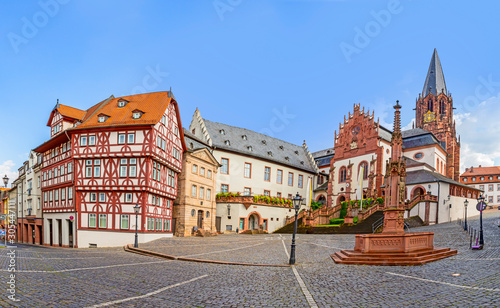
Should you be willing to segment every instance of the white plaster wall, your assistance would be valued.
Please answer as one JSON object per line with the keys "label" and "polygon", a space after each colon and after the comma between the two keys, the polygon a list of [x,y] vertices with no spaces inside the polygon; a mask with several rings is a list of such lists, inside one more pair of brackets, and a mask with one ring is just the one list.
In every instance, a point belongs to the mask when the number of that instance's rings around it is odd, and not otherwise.
{"label": "white plaster wall", "polygon": [[[232,153],[215,150],[213,153],[219,163],[221,162],[221,158],[225,158],[229,159],[229,174],[223,174],[219,171],[216,176],[216,193],[221,192],[221,184],[229,184],[229,192],[240,192],[242,195],[245,187],[250,187],[253,195],[264,195],[264,190],[269,190],[272,197],[276,197],[279,191],[283,198],[287,198],[290,193],[293,197],[298,193],[303,197],[309,194],[308,185],[308,178],[312,179],[314,175],[304,171],[266,161]],[[251,178],[244,178],[244,163],[251,163]],[[269,182],[264,181],[264,177],[265,167],[270,167],[271,169]],[[277,184],[277,169],[283,170],[282,184]],[[288,185],[288,172],[294,173],[294,179],[292,187]],[[298,187],[298,175],[303,175],[303,188]],[[293,152],[289,155],[295,155]]]}
{"label": "white plaster wall", "polygon": [[[420,162],[426,163],[431,166],[437,171],[438,169],[436,164],[438,157],[440,162],[443,162],[444,168],[441,174],[445,174],[446,166],[446,156],[440,148],[436,145],[430,146],[425,148],[421,148],[413,150],[411,149],[404,151],[404,156],[405,156]],[[419,160],[415,159],[414,154],[421,152],[425,155]]]}
{"label": "white plaster wall", "polygon": [[[50,232],[48,220],[52,219],[53,232],[52,237],[53,235],[53,245],[59,245],[59,229],[57,221],[58,219],[61,220],[62,232],[62,245],[69,245],[69,236],[68,221],[70,220],[70,216],[76,217],[76,213],[72,212],[67,213],[44,213],[44,224],[43,228],[44,238],[44,244],[50,244]],[[73,227],[73,244],[75,245],[77,244],[75,239],[76,231],[76,220],[72,221]]]}
{"label": "white plaster wall", "polygon": [[[345,192],[347,189],[346,183],[339,183],[339,176],[340,168],[344,166],[347,168],[348,164],[351,163],[353,164],[352,168],[351,183],[351,191],[354,192],[357,188],[359,191],[358,172],[359,164],[364,161],[368,162],[369,169],[371,160],[377,156],[374,154],[367,154],[347,159],[341,160],[334,163],[335,169],[334,174],[334,178],[335,184],[333,188],[334,192],[334,195]],[[363,180],[363,187],[364,189],[368,188],[368,180]],[[351,198],[355,199],[357,194],[351,194]],[[369,170],[368,174],[371,172]],[[343,188],[343,191],[340,189]]]}
{"label": "white plaster wall", "polygon": [[[92,230],[78,230],[78,248],[88,248],[90,243],[97,244],[97,247],[119,247],[123,246],[127,244],[134,244],[135,238],[135,232],[119,232]],[[162,238],[172,237],[174,235],[171,233],[138,233],[138,240],[139,244]]]}
{"label": "white plaster wall", "polygon": [[[268,232],[270,233],[285,225],[286,219],[288,217],[295,216],[295,210],[291,208],[287,208],[261,205],[251,205],[247,210],[243,204],[231,203],[231,219],[228,219],[227,210],[227,203],[217,203],[217,216],[221,217],[221,232],[225,232],[226,228],[226,225],[232,225],[232,231],[235,232],[236,228],[239,228],[239,222],[240,218],[247,218],[252,212],[256,212],[260,215],[261,219],[267,219],[268,223]],[[300,209],[305,209],[306,205],[302,205]],[[248,228],[246,224],[245,226],[246,230]],[[248,219],[247,221],[244,223],[248,223]]]}

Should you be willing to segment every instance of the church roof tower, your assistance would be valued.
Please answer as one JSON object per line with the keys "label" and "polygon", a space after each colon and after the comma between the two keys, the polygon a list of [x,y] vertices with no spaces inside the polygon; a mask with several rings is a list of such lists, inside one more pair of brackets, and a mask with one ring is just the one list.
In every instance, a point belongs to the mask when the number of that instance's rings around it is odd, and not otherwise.
{"label": "church roof tower", "polygon": [[436,48],[434,50],[429,67],[426,79],[424,85],[422,93],[422,97],[424,98],[430,93],[437,95],[443,91],[447,95],[447,90],[443,72],[438,54]]}

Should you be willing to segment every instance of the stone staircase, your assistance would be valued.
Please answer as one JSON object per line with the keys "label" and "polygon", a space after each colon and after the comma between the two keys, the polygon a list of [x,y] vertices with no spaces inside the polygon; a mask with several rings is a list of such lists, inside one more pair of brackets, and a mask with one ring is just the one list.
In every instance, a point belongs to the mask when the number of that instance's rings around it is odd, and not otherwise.
{"label": "stone staircase", "polygon": [[339,233],[350,234],[368,234],[373,233],[372,226],[377,220],[381,219],[384,215],[383,210],[377,210],[369,216],[369,217],[355,225],[351,225],[349,226],[343,225]]}
{"label": "stone staircase", "polygon": [[420,265],[458,254],[457,251],[449,248],[436,248],[408,253],[385,253],[381,252],[375,253],[361,253],[360,251],[350,250],[345,250],[339,251],[330,256],[336,263],[345,264],[370,265],[387,265],[391,266],[412,265]]}

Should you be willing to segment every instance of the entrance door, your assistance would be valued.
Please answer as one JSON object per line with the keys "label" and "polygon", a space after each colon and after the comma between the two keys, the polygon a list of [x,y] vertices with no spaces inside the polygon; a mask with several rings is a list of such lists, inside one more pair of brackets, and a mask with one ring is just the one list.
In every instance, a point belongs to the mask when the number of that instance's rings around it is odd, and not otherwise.
{"label": "entrance door", "polygon": [[50,246],[53,246],[53,226],[52,219],[50,219],[48,220],[49,224],[49,242]]}
{"label": "entrance door", "polygon": [[71,221],[69,220],[67,220],[68,224],[69,243],[69,247],[73,248],[73,225]]}
{"label": "entrance door", "polygon": [[38,232],[37,237],[37,241],[39,244],[43,244],[43,233],[42,226],[38,225],[37,226],[37,230]]}
{"label": "entrance door", "polygon": [[198,211],[197,224],[198,229],[203,229],[203,212],[204,211],[200,210]]}
{"label": "entrance door", "polygon": [[248,228],[249,230],[253,230],[257,229],[256,226],[256,217],[253,215],[251,215],[249,219],[249,223],[247,224],[249,224]]}
{"label": "entrance door", "polygon": [[216,230],[217,232],[221,232],[221,217],[216,216],[216,223],[215,221],[216,226]]}
{"label": "entrance door", "polygon": [[57,219],[58,228],[58,232],[59,246],[62,247],[62,223],[61,219]]}

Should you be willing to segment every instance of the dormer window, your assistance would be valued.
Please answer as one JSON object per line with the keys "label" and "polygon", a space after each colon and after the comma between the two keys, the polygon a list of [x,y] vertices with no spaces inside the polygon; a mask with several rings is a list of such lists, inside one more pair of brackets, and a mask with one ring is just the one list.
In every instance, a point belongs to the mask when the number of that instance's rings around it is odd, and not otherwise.
{"label": "dormer window", "polygon": [[136,109],[136,111],[135,109],[132,113],[132,117],[133,119],[137,119],[141,118],[144,113],[144,112],[141,111]]}
{"label": "dormer window", "polygon": [[247,140],[247,136],[246,135],[242,135],[242,139],[245,140]]}
{"label": "dormer window", "polygon": [[128,102],[128,101],[122,99],[118,101],[118,107],[121,108],[125,106]]}
{"label": "dormer window", "polygon": [[297,155],[299,155],[299,151],[296,150],[294,153]]}
{"label": "dormer window", "polygon": [[304,165],[304,161],[301,161],[300,164],[303,165]]}
{"label": "dormer window", "polygon": [[98,118],[98,122],[101,123],[105,122],[106,118],[105,116],[99,116]]}
{"label": "dormer window", "polygon": [[225,140],[224,144],[225,142],[225,145],[230,146],[230,141],[229,140]]}
{"label": "dormer window", "polygon": [[273,156],[272,152],[270,151],[267,152],[267,153],[269,156]]}
{"label": "dormer window", "polygon": [[225,135],[225,133],[224,129],[222,129],[219,131],[221,135]]}
{"label": "dormer window", "polygon": [[251,151],[253,150],[252,146],[248,146],[247,148],[250,152]]}
{"label": "dormer window", "polygon": [[284,148],[281,144],[279,147],[279,149],[284,150]]}
{"label": "dormer window", "polygon": [[289,161],[289,157],[287,155],[285,158],[286,161]]}
{"label": "dormer window", "polygon": [[262,140],[262,144],[266,145],[267,144],[266,140]]}

